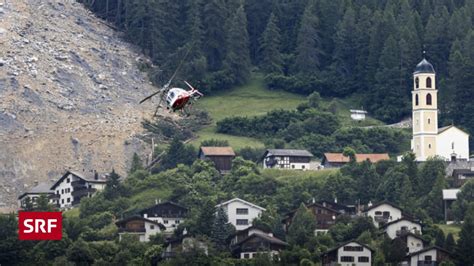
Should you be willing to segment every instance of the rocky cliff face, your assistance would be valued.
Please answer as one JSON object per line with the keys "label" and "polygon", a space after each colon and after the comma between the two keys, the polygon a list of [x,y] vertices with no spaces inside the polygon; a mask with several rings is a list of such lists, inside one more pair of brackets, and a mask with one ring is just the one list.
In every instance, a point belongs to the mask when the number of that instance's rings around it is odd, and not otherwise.
{"label": "rocky cliff face", "polygon": [[141,120],[153,113],[152,103],[138,105],[139,100],[154,89],[144,74],[137,69],[137,65],[147,60],[120,38],[120,34],[107,26],[77,2],[64,0],[0,0],[0,212],[16,209],[16,197],[30,187],[36,181],[45,181],[58,178],[65,169],[106,172],[113,168],[123,175],[134,151],[143,152],[145,147],[138,137],[142,133]]}

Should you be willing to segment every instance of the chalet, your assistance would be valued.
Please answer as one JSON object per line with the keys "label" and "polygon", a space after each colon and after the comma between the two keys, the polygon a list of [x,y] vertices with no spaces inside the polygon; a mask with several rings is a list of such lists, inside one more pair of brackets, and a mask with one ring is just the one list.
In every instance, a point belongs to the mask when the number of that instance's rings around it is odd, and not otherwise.
{"label": "chalet", "polygon": [[221,173],[227,173],[231,170],[232,166],[232,161],[236,156],[232,148],[233,147],[201,147],[198,155],[199,159],[206,160],[211,160],[214,164],[217,170]]}
{"label": "chalet", "polygon": [[313,154],[306,150],[288,149],[267,149],[262,157],[263,165],[263,169],[270,168],[289,169],[302,170],[306,170],[310,169],[310,162],[313,157]]}
{"label": "chalet", "polygon": [[461,186],[469,180],[470,180],[474,179],[474,166],[473,168],[467,169],[454,169],[452,173],[453,182],[453,186],[457,188],[461,187]]}
{"label": "chalet", "polygon": [[253,219],[257,218],[266,209],[254,204],[238,198],[235,198],[228,201],[216,205],[216,208],[223,208],[226,212],[228,216],[228,219],[231,224],[235,226],[236,230],[244,230],[251,226]]}
{"label": "chalet", "polygon": [[373,205],[369,202],[368,208],[363,213],[368,217],[372,217],[374,224],[377,228],[381,226],[386,223],[397,220],[402,218],[402,209],[395,205],[389,202],[383,201]]}
{"label": "chalet", "polygon": [[346,205],[338,203],[336,198],[334,201],[324,200],[318,202],[319,204],[329,208],[337,211],[341,214],[349,215],[352,216],[357,214],[357,210],[356,206],[352,205]]}
{"label": "chalet", "polygon": [[[321,165],[325,168],[336,168],[341,167],[346,164],[350,162],[350,158],[346,156],[345,156],[341,153],[324,153],[323,159],[321,163]],[[384,160],[389,160],[390,158],[388,154],[387,153],[384,153],[380,154],[357,154],[355,155],[357,163],[358,162],[362,162],[367,160],[373,163],[375,163]]]}
{"label": "chalet", "polygon": [[425,266],[439,265],[443,262],[451,260],[451,253],[445,249],[435,246],[431,246],[433,247],[428,247],[409,254],[406,258],[406,261],[400,265],[413,266],[417,266],[421,265]]}
{"label": "chalet", "polygon": [[278,256],[281,250],[285,249],[288,245],[287,243],[275,237],[271,234],[267,234],[262,232],[253,232],[249,236],[238,242],[232,246],[232,253],[241,259],[245,259],[254,258],[257,254],[268,253],[271,257]]}
{"label": "chalet", "polygon": [[174,231],[178,225],[184,221],[187,216],[188,209],[176,203],[169,201],[167,201],[162,203],[158,203],[155,205],[139,212],[142,217],[153,221],[162,224],[165,228],[165,233],[170,233]]}
{"label": "chalet", "polygon": [[54,196],[54,191],[50,190],[51,184],[47,183],[39,183],[39,185],[36,181],[36,185],[32,188],[19,196],[18,199],[20,208],[23,209],[25,208],[28,201],[30,202],[32,207],[36,207],[38,198],[43,195],[47,197],[50,203],[53,203],[53,200],[50,198]]}
{"label": "chalet", "polygon": [[423,249],[426,244],[428,244],[429,243],[420,236],[420,235],[412,233],[413,232],[406,232],[397,237],[398,238],[402,239],[405,244],[406,242],[406,249],[407,255],[411,253],[413,253]]}
{"label": "chalet", "polygon": [[100,176],[95,172],[92,177],[87,177],[80,173],[71,171],[67,171],[61,178],[52,185],[50,189],[55,192],[52,198],[57,205],[62,209],[66,208],[70,208],[78,204],[83,197],[92,197],[93,194],[104,189],[106,185],[107,176]]}
{"label": "chalet", "polygon": [[253,225],[243,230],[236,231],[231,237],[230,240],[231,246],[235,245],[236,244],[249,236],[254,233],[260,233],[265,234],[272,235],[271,231],[265,228],[260,227]]}
{"label": "chalet", "polygon": [[122,240],[123,235],[130,235],[134,236],[141,242],[148,242],[151,236],[166,230],[166,227],[162,224],[145,218],[140,216],[134,216],[121,220],[117,221],[116,224],[118,228],[119,236],[119,240]]}
{"label": "chalet", "polygon": [[442,190],[443,200],[443,205],[445,221],[448,225],[449,224],[453,223],[454,217],[453,219],[452,210],[451,206],[457,199],[457,195],[460,191],[460,189],[444,189]]}
{"label": "chalet", "polygon": [[374,252],[374,250],[368,246],[356,240],[352,240],[342,244],[338,246],[323,253],[321,257],[323,266],[331,266],[335,265],[348,266],[356,265],[361,266],[368,266],[372,265],[372,259]]}
{"label": "chalet", "polygon": [[[313,203],[306,206],[313,214],[315,218],[315,222],[316,226],[315,234],[327,232],[331,226],[335,224],[336,217],[341,214],[341,213],[336,210],[332,209],[329,207],[322,205],[318,203]],[[283,221],[285,231],[289,231],[288,230],[291,224],[294,216],[297,210],[294,210],[286,215]]]}
{"label": "chalet", "polygon": [[417,235],[421,235],[421,224],[408,218],[404,217],[387,223],[381,226],[381,227],[388,236],[392,239],[394,239],[409,232]]}

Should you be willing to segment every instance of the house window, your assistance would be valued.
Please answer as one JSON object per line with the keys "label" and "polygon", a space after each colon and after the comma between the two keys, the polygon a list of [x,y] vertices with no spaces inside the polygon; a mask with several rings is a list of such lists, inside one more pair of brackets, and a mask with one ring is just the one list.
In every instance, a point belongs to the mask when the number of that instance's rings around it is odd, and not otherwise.
{"label": "house window", "polygon": [[377,211],[376,210],[375,215],[382,215],[382,212],[381,211]]}
{"label": "house window", "polygon": [[64,204],[64,199],[63,200],[62,198],[61,203]]}
{"label": "house window", "polygon": [[245,253],[244,256],[244,258],[249,259],[247,258],[251,258],[250,257],[248,253]]}
{"label": "house window", "polygon": [[429,76],[426,80],[426,87],[428,88],[432,88],[432,81],[430,77]]}
{"label": "house window", "polygon": [[360,256],[362,257],[358,257],[358,262],[369,262],[369,257],[365,256]]}
{"label": "house window", "polygon": [[419,79],[417,76],[415,79],[415,88],[419,88]]}
{"label": "house window", "polygon": [[179,224],[180,222],[180,220],[175,220],[175,224]]}
{"label": "house window", "polygon": [[168,224],[168,220],[163,220],[164,225],[165,224]]}
{"label": "house window", "polygon": [[237,219],[236,221],[236,225],[248,225],[248,219]]}
{"label": "house window", "polygon": [[429,92],[426,96],[426,104],[428,105],[432,105],[432,97],[430,93]]}
{"label": "house window", "polygon": [[150,225],[150,229],[153,230],[154,230],[154,225]]}
{"label": "house window", "polygon": [[237,208],[236,210],[236,214],[241,215],[247,215],[248,213],[248,208]]}
{"label": "house window", "polygon": [[341,256],[341,262],[354,262],[354,257],[352,256]]}
{"label": "house window", "polygon": [[70,198],[67,198],[67,203],[69,203],[70,202]]}
{"label": "house window", "polygon": [[67,178],[67,183],[70,183],[70,178]]}
{"label": "house window", "polygon": [[359,246],[344,246],[343,250],[346,251],[363,251],[363,247]]}
{"label": "house window", "polygon": [[418,106],[419,104],[419,98],[417,93],[415,96],[415,105]]}
{"label": "house window", "polygon": [[322,213],[322,210],[321,209],[317,209],[317,213],[320,214]]}
{"label": "house window", "polygon": [[432,256],[428,255],[426,256],[425,257],[425,261],[432,261]]}
{"label": "house window", "polygon": [[302,165],[302,169],[305,169],[305,165]]}
{"label": "house window", "polygon": [[64,194],[64,189],[61,189],[61,194]]}
{"label": "house window", "polygon": [[295,165],[291,165],[291,166],[294,170],[295,166]]}

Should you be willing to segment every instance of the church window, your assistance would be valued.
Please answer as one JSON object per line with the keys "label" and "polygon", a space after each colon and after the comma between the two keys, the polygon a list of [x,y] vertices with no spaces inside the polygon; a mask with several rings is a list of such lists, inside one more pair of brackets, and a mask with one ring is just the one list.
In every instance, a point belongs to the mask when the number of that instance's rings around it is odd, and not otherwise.
{"label": "church window", "polygon": [[417,93],[415,96],[415,105],[418,106],[419,104],[419,98]]}
{"label": "church window", "polygon": [[428,119],[428,123],[429,125],[431,121],[429,117]]}
{"label": "church window", "polygon": [[432,88],[432,81],[430,77],[429,76],[426,80],[426,87],[428,88]]}
{"label": "church window", "polygon": [[430,93],[428,93],[426,97],[426,104],[428,105],[432,105],[432,97]]}
{"label": "church window", "polygon": [[415,88],[419,88],[419,79],[417,76],[415,79]]}
{"label": "church window", "polygon": [[431,144],[430,145],[429,143],[428,148],[431,149]]}
{"label": "church window", "polygon": [[452,142],[451,144],[453,151],[454,149],[454,142]]}

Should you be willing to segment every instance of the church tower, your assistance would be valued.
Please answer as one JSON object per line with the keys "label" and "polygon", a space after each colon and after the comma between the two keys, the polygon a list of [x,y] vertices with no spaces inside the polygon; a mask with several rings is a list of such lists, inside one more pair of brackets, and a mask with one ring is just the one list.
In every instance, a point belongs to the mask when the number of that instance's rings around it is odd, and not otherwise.
{"label": "church tower", "polygon": [[415,153],[417,161],[424,161],[429,157],[435,156],[437,152],[438,118],[437,100],[436,77],[433,66],[424,58],[416,67],[413,74],[414,78],[414,88],[412,92],[412,109],[413,129],[412,150]]}

